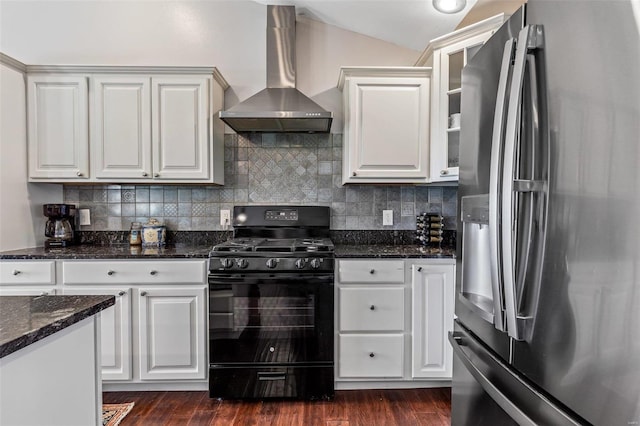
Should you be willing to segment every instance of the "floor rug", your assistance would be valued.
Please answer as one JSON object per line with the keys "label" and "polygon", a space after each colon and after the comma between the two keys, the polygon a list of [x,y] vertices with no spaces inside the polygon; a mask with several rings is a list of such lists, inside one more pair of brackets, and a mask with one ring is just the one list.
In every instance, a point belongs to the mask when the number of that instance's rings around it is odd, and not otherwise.
{"label": "floor rug", "polygon": [[132,401],[131,403],[115,404],[103,404],[102,409],[102,426],[117,426],[131,410],[135,404]]}

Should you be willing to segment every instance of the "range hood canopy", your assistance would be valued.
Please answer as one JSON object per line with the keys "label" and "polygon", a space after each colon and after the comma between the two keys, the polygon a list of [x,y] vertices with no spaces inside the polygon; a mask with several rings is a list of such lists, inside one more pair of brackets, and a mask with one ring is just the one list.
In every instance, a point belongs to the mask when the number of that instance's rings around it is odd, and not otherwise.
{"label": "range hood canopy", "polygon": [[332,113],[325,110],[318,104],[296,89],[295,48],[295,7],[267,5],[267,88],[229,109],[219,113],[220,118],[237,132],[329,132],[332,121]]}

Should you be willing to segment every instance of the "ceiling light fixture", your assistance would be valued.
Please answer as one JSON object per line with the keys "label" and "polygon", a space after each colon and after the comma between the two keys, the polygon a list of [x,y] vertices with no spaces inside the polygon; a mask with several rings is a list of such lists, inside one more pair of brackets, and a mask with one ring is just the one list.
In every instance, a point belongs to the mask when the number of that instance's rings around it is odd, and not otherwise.
{"label": "ceiling light fixture", "polygon": [[435,9],[442,13],[451,14],[459,12],[466,7],[466,0],[433,0],[433,5]]}

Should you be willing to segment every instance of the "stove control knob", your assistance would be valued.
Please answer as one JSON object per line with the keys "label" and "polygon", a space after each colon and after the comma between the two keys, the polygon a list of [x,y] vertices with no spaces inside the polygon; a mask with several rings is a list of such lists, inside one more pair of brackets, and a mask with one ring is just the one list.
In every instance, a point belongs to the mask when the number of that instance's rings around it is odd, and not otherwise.
{"label": "stove control knob", "polygon": [[243,258],[237,258],[236,261],[237,266],[242,269],[244,269],[248,267],[248,263],[247,259]]}
{"label": "stove control knob", "polygon": [[233,265],[233,259],[227,258],[221,258],[220,261],[222,267],[226,269],[231,268]]}
{"label": "stove control knob", "polygon": [[320,259],[316,258],[312,258],[310,262],[310,265],[312,269],[318,269],[320,265]]}
{"label": "stove control knob", "polygon": [[271,269],[272,269],[276,267],[278,263],[278,259],[276,258],[271,258],[266,261],[266,266]]}
{"label": "stove control knob", "polygon": [[305,266],[307,262],[307,260],[308,259],[302,258],[295,260],[295,265],[297,269],[303,269]]}

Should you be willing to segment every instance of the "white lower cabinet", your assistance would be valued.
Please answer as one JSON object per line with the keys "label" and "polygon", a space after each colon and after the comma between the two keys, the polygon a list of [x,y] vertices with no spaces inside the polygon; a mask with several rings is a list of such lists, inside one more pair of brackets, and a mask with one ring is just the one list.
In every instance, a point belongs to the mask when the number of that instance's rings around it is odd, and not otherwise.
{"label": "white lower cabinet", "polygon": [[448,341],[448,333],[453,330],[455,281],[454,266],[450,265],[440,265],[412,264],[411,268],[412,298],[412,352],[413,358],[411,374],[413,378],[435,378],[450,379],[452,375],[452,369],[453,355],[451,346]]}
{"label": "white lower cabinet", "polygon": [[103,260],[88,261],[80,260],[62,261],[62,288],[64,294],[116,294],[116,305],[102,313],[102,350],[103,380],[121,384],[142,384],[152,382],[175,383],[207,379],[207,363],[206,296],[206,260]]}
{"label": "white lower cabinet", "polygon": [[0,296],[19,296],[56,295],[55,261],[46,261],[26,260],[24,261],[0,261]]}
{"label": "white lower cabinet", "polygon": [[189,379],[206,379],[206,321],[205,312],[206,286],[195,288],[138,288],[138,314],[140,357],[140,380]]}
{"label": "white lower cabinet", "polygon": [[131,328],[131,304],[132,292],[130,287],[91,287],[79,286],[71,288],[67,286],[63,290],[63,295],[94,295],[111,294],[115,296],[115,305],[101,312],[100,328],[102,380],[132,380],[132,351]]}
{"label": "white lower cabinet", "polygon": [[453,328],[454,259],[382,259],[338,259],[336,274],[336,388],[349,389],[373,387],[401,387],[424,386],[451,379],[452,352],[447,340],[447,333]]}

